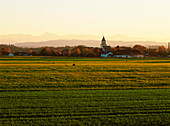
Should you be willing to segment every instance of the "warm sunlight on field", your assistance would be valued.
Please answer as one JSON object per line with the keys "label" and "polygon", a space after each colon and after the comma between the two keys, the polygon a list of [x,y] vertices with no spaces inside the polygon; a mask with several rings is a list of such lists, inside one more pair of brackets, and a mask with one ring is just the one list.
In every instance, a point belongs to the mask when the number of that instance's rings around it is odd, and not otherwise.
{"label": "warm sunlight on field", "polygon": [[43,60],[43,58],[37,59],[12,59],[4,60],[1,57],[0,62],[1,67],[0,72],[1,90],[38,90],[53,90],[76,89],[116,89],[139,88],[170,88],[170,59],[156,60],[151,59],[147,60],[141,60],[137,59],[132,60],[124,59],[114,59],[88,58],[77,58],[74,62],[77,66],[72,66],[73,62],[71,58],[66,59],[62,58],[63,59],[49,59]]}
{"label": "warm sunlight on field", "polygon": [[20,57],[22,58],[0,58],[0,104],[1,102],[0,111],[1,111],[0,120],[0,125],[79,125],[127,125],[125,124],[133,125],[169,125],[170,95],[169,91],[170,87],[170,59],[118,59],[86,58],[78,58],[74,59],[75,66],[73,66],[73,58],[40,57],[26,58]]}

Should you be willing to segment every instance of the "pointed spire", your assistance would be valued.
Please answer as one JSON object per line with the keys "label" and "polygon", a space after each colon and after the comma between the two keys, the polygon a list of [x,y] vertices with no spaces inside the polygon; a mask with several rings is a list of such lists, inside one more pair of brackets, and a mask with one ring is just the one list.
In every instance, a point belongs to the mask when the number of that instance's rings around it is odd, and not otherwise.
{"label": "pointed spire", "polygon": [[106,41],[104,35],[102,41]]}

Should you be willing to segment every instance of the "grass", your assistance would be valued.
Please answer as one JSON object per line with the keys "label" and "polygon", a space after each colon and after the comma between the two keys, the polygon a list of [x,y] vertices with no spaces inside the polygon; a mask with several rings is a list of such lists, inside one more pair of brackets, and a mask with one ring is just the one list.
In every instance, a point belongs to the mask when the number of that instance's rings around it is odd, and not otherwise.
{"label": "grass", "polygon": [[0,125],[78,125],[166,125],[170,124],[169,118],[170,108],[170,59],[166,58],[162,59],[117,59],[111,58],[107,59],[99,58],[76,58],[74,62],[77,66],[72,66],[73,63],[72,58],[46,57],[48,58],[40,57],[0,57]]}

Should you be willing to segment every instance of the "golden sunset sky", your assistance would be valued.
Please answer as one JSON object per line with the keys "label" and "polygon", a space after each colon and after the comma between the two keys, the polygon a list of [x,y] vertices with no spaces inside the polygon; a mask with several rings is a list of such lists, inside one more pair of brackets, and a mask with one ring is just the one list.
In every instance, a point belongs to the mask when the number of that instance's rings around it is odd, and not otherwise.
{"label": "golden sunset sky", "polygon": [[153,40],[164,40],[170,38],[170,0],[0,0],[0,35],[17,34],[21,33],[23,34],[40,35],[46,32],[53,33],[59,35],[75,34],[79,34],[83,35],[85,34],[97,36],[101,36],[104,34],[108,36],[113,36],[118,34],[135,37],[145,38],[149,38]]}

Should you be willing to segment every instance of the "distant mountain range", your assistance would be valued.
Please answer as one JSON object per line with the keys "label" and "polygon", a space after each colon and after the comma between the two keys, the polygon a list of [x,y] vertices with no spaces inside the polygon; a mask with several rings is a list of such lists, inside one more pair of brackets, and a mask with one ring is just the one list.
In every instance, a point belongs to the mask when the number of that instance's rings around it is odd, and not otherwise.
{"label": "distant mountain range", "polygon": [[[71,46],[84,45],[90,47],[100,47],[101,42],[96,40],[53,40],[49,41],[35,42],[26,42],[13,44],[16,46],[21,47],[35,48],[48,46],[49,47],[60,47]],[[143,45],[148,47],[150,45],[164,45],[166,47],[168,46],[167,43],[158,42],[144,41],[107,41],[107,44],[113,47],[115,47],[119,45],[120,46],[132,46],[138,44]]]}
{"label": "distant mountain range", "polygon": [[66,35],[58,35],[51,33],[47,33],[47,32],[43,34],[38,36],[34,36],[29,34],[14,34],[4,35],[0,35],[0,44],[6,43],[11,44],[23,42],[38,42],[42,41],[57,40],[62,40],[60,39],[65,40],[77,39],[82,40],[88,40],[92,39],[93,40],[97,40],[101,38],[96,36],[90,35],[76,35],[72,34]]}
{"label": "distant mountain range", "polygon": [[33,48],[42,47],[46,47],[44,46],[53,47],[59,47],[72,46],[83,45],[92,47],[95,46],[97,47],[100,46],[100,42],[99,41],[91,40],[52,40],[48,41],[34,42],[15,43],[14,45],[16,46],[23,47],[30,47],[28,48],[32,47],[31,48],[35,47]]}
{"label": "distant mountain range", "polygon": [[[38,36],[34,36],[27,34],[19,34],[1,35],[0,38],[0,44],[13,44],[20,47],[42,47],[46,46],[53,47],[74,46],[79,45],[83,45],[91,47],[99,47],[100,45],[102,36],[98,37],[99,36],[87,35],[58,35],[50,33],[45,33],[42,35]],[[118,46],[116,45],[123,46],[132,46],[136,44],[145,45],[143,46],[154,45],[165,45],[163,46],[167,47],[167,42],[165,41],[169,40],[164,38],[165,42],[160,42],[156,42],[151,39],[147,38],[134,38],[123,35],[117,35],[113,36],[106,36],[106,39],[111,39],[107,41],[107,44],[112,46],[113,47]],[[146,41],[149,40],[151,41]]]}

